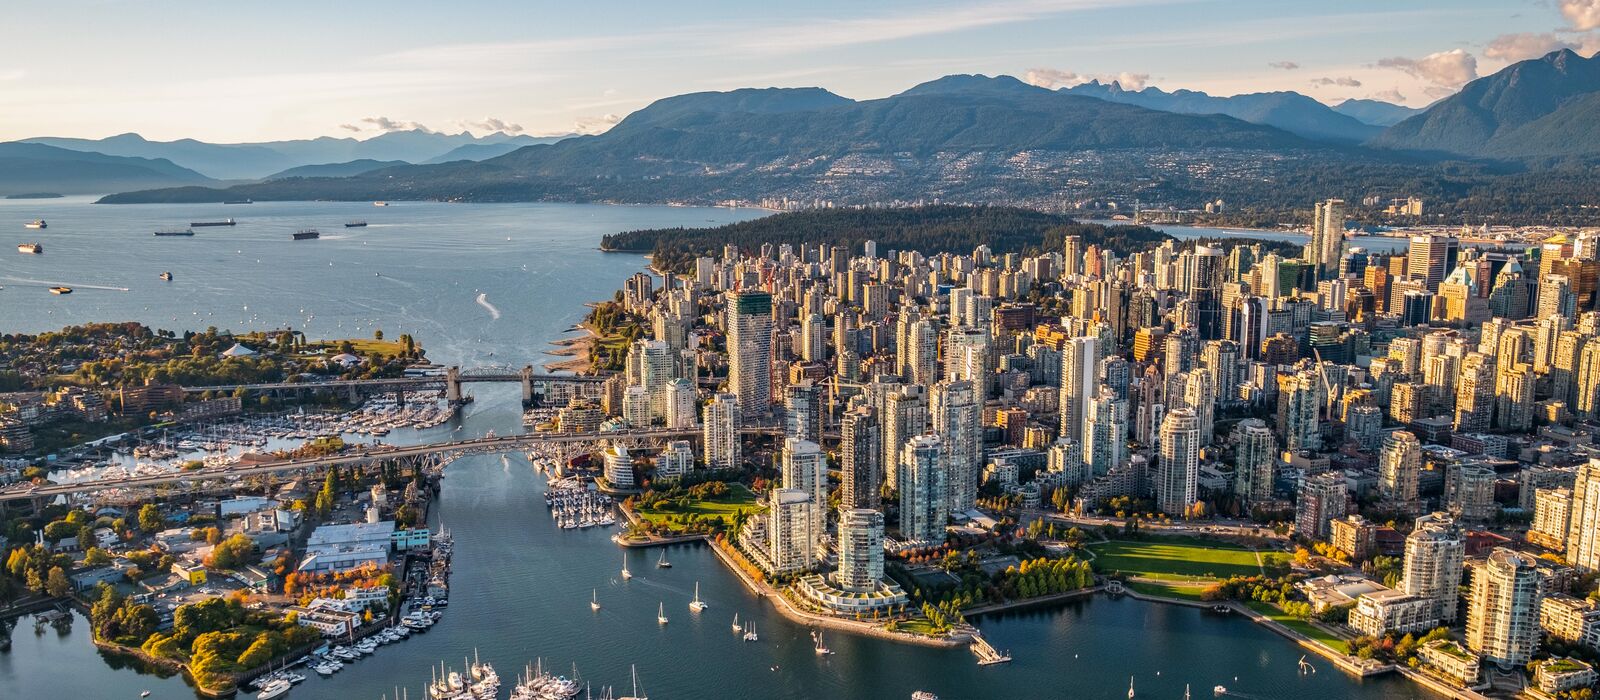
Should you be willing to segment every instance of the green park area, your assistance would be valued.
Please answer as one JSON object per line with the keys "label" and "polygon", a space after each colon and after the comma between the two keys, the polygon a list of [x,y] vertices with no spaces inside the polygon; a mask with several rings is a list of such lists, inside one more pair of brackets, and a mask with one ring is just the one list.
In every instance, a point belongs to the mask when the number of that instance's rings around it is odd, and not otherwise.
{"label": "green park area", "polygon": [[1163,538],[1143,540],[1114,540],[1088,546],[1094,556],[1093,565],[1100,573],[1119,574],[1134,578],[1185,583],[1204,583],[1236,576],[1248,576],[1261,574],[1260,562],[1255,551],[1226,543],[1189,538]]}
{"label": "green park area", "polygon": [[1256,612],[1304,636],[1344,654],[1350,654],[1349,644],[1345,640],[1308,621],[1286,613],[1274,605],[1259,601],[1245,601],[1246,605]]}
{"label": "green park area", "polygon": [[699,526],[716,524],[715,529],[729,528],[742,513],[747,517],[761,510],[757,497],[748,487],[738,483],[710,482],[687,488],[673,488],[662,491],[649,491],[630,500],[636,515],[662,533],[701,530]]}

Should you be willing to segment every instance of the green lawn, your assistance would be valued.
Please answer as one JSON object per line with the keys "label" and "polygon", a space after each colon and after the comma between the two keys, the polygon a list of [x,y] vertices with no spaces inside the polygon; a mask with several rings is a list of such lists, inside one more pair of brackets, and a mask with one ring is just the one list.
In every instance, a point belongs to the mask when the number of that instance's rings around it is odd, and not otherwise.
{"label": "green lawn", "polygon": [[1103,573],[1118,572],[1129,576],[1174,581],[1201,581],[1259,574],[1260,570],[1256,554],[1252,551],[1229,544],[1188,538],[1157,538],[1149,540],[1133,541],[1115,540],[1088,546],[1095,555],[1093,566]]}
{"label": "green lawn", "polygon": [[1344,654],[1350,654],[1349,646],[1346,641],[1306,621],[1287,614],[1270,604],[1258,601],[1247,601],[1246,605],[1257,612],[1307,637]]}
{"label": "green lawn", "polygon": [[1126,587],[1137,593],[1145,595],[1201,602],[1201,594],[1207,586],[1200,585],[1187,585],[1141,581],[1126,582]]}
{"label": "green lawn", "polygon": [[741,510],[753,513],[760,509],[756,495],[742,484],[730,483],[728,496],[718,499],[692,500],[687,509],[679,509],[673,506],[663,509],[650,509],[639,507],[635,511],[638,516],[653,523],[659,523],[689,513],[722,519],[726,524]]}

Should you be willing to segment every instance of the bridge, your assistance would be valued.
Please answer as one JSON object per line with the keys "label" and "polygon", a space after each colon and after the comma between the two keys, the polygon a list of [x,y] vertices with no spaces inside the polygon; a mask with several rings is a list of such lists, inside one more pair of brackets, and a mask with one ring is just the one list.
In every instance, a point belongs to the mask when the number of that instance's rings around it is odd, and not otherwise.
{"label": "bridge", "polygon": [[394,391],[402,395],[407,391],[443,390],[448,401],[458,405],[463,398],[462,385],[468,383],[517,383],[521,385],[523,406],[531,406],[541,397],[547,398],[560,394],[595,394],[608,376],[537,373],[530,365],[517,369],[507,366],[495,366],[464,369],[454,366],[447,368],[444,373],[393,378],[304,382],[279,382],[252,384],[225,384],[182,387],[187,393],[274,392],[324,389],[349,391],[353,400],[358,391]]}
{"label": "bridge", "polygon": [[[188,471],[60,484],[39,485],[19,483],[0,490],[0,504],[15,501],[30,500],[37,503],[57,496],[129,488],[146,488],[167,484],[215,479],[237,480],[246,477],[283,472],[370,464],[382,461],[431,459],[440,464],[467,455],[524,451],[543,446],[606,441],[635,445],[700,436],[703,428],[697,426],[692,428],[656,428],[641,430],[531,433],[406,446],[361,447],[349,452],[319,457],[224,465]],[[780,434],[782,429],[772,427],[747,427],[740,430],[741,434]]]}

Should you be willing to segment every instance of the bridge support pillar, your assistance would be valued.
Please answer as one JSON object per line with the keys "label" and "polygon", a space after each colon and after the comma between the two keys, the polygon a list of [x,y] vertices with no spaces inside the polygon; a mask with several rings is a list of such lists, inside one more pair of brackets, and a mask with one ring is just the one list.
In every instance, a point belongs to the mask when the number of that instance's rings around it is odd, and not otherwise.
{"label": "bridge support pillar", "polygon": [[458,366],[451,366],[446,371],[445,379],[446,389],[446,399],[452,405],[459,405],[462,401],[462,395],[460,375],[460,370]]}
{"label": "bridge support pillar", "polygon": [[353,383],[348,385],[348,399],[351,404],[355,404],[359,403],[359,393],[356,384]]}
{"label": "bridge support pillar", "polygon": [[404,388],[396,389],[396,405],[401,408],[404,408],[406,404],[406,392]]}
{"label": "bridge support pillar", "polygon": [[532,380],[533,369],[531,365],[527,365],[519,371],[521,388],[521,401],[524,408],[532,407],[534,399]]}

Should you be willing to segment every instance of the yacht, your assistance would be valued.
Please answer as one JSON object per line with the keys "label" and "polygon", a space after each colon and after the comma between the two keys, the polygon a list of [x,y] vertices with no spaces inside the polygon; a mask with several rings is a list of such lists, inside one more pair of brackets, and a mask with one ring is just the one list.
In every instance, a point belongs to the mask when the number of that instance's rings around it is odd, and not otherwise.
{"label": "yacht", "polygon": [[632,678],[632,682],[633,690],[631,695],[618,699],[621,700],[648,700],[648,696],[640,694],[638,687],[636,668],[635,666],[630,665],[630,670]]}
{"label": "yacht", "polygon": [[590,606],[592,611],[598,611],[601,607],[597,600],[597,591],[592,589],[592,598]]}
{"label": "yacht", "polygon": [[657,563],[657,568],[671,568],[672,564],[668,560],[664,549],[660,558]]}
{"label": "yacht", "polygon": [[48,289],[51,294],[60,295],[70,294],[74,291],[71,287],[63,286],[53,286]]}
{"label": "yacht", "polygon": [[22,243],[17,246],[18,252],[28,254],[41,254],[45,251],[41,243]]}
{"label": "yacht", "polygon": [[292,684],[287,679],[277,678],[264,685],[256,696],[257,700],[268,700],[282,696],[292,688]]}
{"label": "yacht", "polygon": [[1215,696],[1223,696],[1228,692],[1226,687],[1220,684],[1213,687],[1213,691]]}
{"label": "yacht", "polygon": [[372,206],[379,207],[385,207],[389,206],[388,202],[384,201],[374,201]]}
{"label": "yacht", "polygon": [[660,625],[664,625],[668,624],[668,619],[664,612],[664,602],[659,604],[658,611],[658,622]]}
{"label": "yacht", "polygon": [[697,613],[703,611],[708,607],[706,603],[700,599],[698,582],[696,581],[694,598],[689,605],[690,610]]}
{"label": "yacht", "polygon": [[938,700],[938,696],[929,691],[918,690],[912,693],[911,700]]}
{"label": "yacht", "polygon": [[45,220],[39,219],[24,224],[24,227],[30,229],[42,229],[47,228],[48,224]]}
{"label": "yacht", "polygon": [[812,633],[815,644],[814,650],[816,655],[823,656],[832,654],[835,652],[825,646],[822,640],[822,636],[819,630]]}
{"label": "yacht", "polygon": [[624,580],[632,579],[632,575],[626,564],[626,554],[624,554],[624,558],[623,565],[621,571],[621,575]]}
{"label": "yacht", "polygon": [[161,280],[166,281],[172,281],[173,277],[172,273],[169,271],[163,271],[159,276]]}

